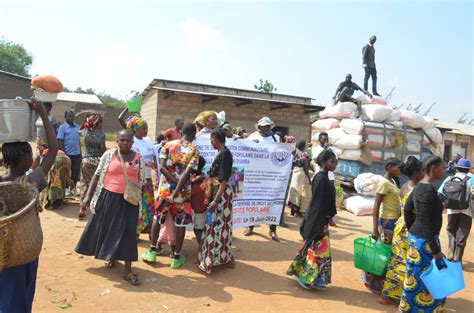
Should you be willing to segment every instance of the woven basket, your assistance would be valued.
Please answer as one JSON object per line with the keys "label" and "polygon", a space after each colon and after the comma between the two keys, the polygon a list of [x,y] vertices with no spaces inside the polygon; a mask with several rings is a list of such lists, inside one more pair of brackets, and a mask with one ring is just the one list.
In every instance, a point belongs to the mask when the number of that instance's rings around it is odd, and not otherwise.
{"label": "woven basket", "polygon": [[5,268],[27,264],[35,260],[39,255],[42,247],[43,237],[40,221],[37,210],[39,201],[39,194],[37,188],[31,184],[27,184],[23,188],[19,183],[13,182],[0,183],[0,202],[3,208],[7,207],[10,212],[17,212],[6,216],[0,216],[0,272]]}

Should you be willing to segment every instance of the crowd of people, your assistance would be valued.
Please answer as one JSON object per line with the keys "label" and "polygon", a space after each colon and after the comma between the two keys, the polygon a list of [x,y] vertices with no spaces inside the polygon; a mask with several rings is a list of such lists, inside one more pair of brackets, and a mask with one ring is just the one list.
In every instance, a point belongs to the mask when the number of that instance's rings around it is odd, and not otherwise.
{"label": "crowd of people", "polygon": [[[116,147],[106,150],[102,113],[88,112],[81,125],[76,124],[74,111],[65,112],[65,122],[55,130],[58,122],[50,115],[51,105],[31,99],[30,105],[39,115],[37,157],[33,159],[33,152],[29,143],[11,143],[2,145],[3,160],[9,171],[0,181],[13,181],[24,175],[44,191],[43,204],[47,209],[58,209],[66,195],[80,196],[78,218],[83,219],[92,212],[74,251],[105,261],[107,268],[115,266],[117,261],[125,262],[124,279],[132,285],[140,285],[140,280],[131,263],[138,261],[137,237],[143,233],[149,234],[150,248],[140,256],[144,262],[153,263],[165,253],[164,245],[170,246],[171,268],[178,269],[187,261],[182,249],[187,226],[192,224],[198,247],[196,262],[199,269],[208,274],[217,266],[233,267],[235,259],[232,250],[232,201],[238,186],[238,175],[234,176],[232,154],[226,146],[226,140],[248,139],[258,143],[296,142],[295,138],[273,132],[274,122],[267,116],[257,122],[255,131],[249,134],[241,127],[234,128],[215,111],[202,111],[191,123],[179,118],[175,120],[175,126],[160,133],[154,142],[149,138],[147,121],[139,114],[124,109],[117,118],[123,129],[117,132]],[[379,302],[386,305],[396,303],[402,312],[435,311],[443,306],[445,299],[433,299],[419,277],[433,258],[441,264],[443,260],[438,236],[441,230],[443,205],[447,197],[444,186],[452,181],[451,177],[445,178],[445,164],[441,158],[432,156],[422,161],[412,156],[404,163],[395,157],[385,160],[385,174],[378,187],[374,205],[372,237],[392,246],[392,256],[385,275],[379,276],[366,272],[361,273],[361,280],[369,290],[380,294]],[[338,161],[335,151],[329,144],[327,133],[319,133],[319,145],[311,147],[305,140],[297,140],[293,154],[293,168],[288,187],[287,203],[292,215],[302,218],[300,233],[304,242],[287,271],[305,289],[325,290],[331,282],[332,265],[329,228],[335,227],[336,203],[334,174]],[[31,312],[38,260],[18,268],[7,269],[0,274],[0,308],[18,304]],[[471,208],[448,206],[449,260],[461,262],[472,222]],[[208,171],[204,172],[205,162],[194,142],[197,137],[207,139],[217,153]],[[454,177],[462,181],[469,179],[470,161],[461,157],[454,166]],[[269,225],[269,237],[278,243],[277,226],[286,226],[282,218],[280,225]],[[311,198],[307,207],[302,205],[302,188],[311,188]],[[402,173],[410,179],[400,187],[398,181]],[[465,200],[470,203],[470,182],[466,186]],[[252,236],[255,227],[251,226],[244,231],[244,236]],[[446,179],[438,190],[434,187],[434,181]],[[80,135],[84,138],[85,152],[81,150]],[[76,191],[80,180],[81,192]]]}

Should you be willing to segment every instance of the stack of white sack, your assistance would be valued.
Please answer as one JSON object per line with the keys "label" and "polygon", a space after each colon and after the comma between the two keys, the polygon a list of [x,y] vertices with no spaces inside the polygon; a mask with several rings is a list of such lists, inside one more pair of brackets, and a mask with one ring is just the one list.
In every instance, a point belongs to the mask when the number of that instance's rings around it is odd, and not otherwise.
{"label": "stack of white sack", "polygon": [[362,120],[358,119],[343,119],[339,124],[340,128],[342,128],[345,132],[349,134],[360,135],[364,129],[364,123]]}
{"label": "stack of white sack", "polygon": [[358,115],[357,105],[351,102],[340,102],[333,106],[327,106],[324,110],[320,112],[320,118],[337,118],[341,119],[346,118],[354,118],[358,117],[359,113]]}
{"label": "stack of white sack", "polygon": [[358,193],[364,196],[375,196],[378,187],[380,182],[383,178],[383,176],[374,174],[372,173],[362,173],[357,176],[354,180],[354,187]]}
{"label": "stack of white sack", "polygon": [[[430,146],[433,153],[438,156],[443,139],[441,132],[436,127],[434,118],[422,116],[413,111],[391,109],[383,98],[376,97],[371,99],[364,95],[357,98],[362,102],[362,116],[357,118],[358,113],[356,104],[349,102],[343,102],[333,106],[329,106],[319,114],[321,118],[312,124],[312,143],[318,145],[320,132],[328,133],[330,145],[337,147],[338,157],[345,160],[360,161],[362,153],[361,148],[363,143],[372,148],[373,161],[381,161],[389,157],[396,157],[395,153],[390,152],[382,153],[379,149],[389,149],[397,147],[404,143],[408,153],[419,154],[422,146]],[[412,131],[406,133],[406,138],[400,138],[400,133],[396,129],[416,129],[416,133]],[[424,131],[424,136],[420,138],[420,131]]]}
{"label": "stack of white sack", "polygon": [[369,104],[387,105],[387,101],[386,99],[379,96],[374,96],[371,98],[365,95],[361,95],[356,98],[356,99],[360,101],[362,105]]}
{"label": "stack of white sack", "polygon": [[441,132],[438,128],[434,127],[432,128],[424,129],[424,133],[425,133],[423,140],[423,144],[426,145],[431,144],[436,146],[441,144],[443,140]]}
{"label": "stack of white sack", "polygon": [[361,148],[363,139],[361,135],[358,135],[346,134],[335,141],[335,145],[345,150],[348,149],[359,149]]}
{"label": "stack of white sack", "polygon": [[358,196],[353,196],[348,198],[344,200],[343,204],[345,209],[357,216],[370,215],[374,214],[373,213],[373,209],[375,200],[375,197],[356,195]]}
{"label": "stack of white sack", "polygon": [[404,124],[406,126],[412,128],[423,128],[427,122],[424,117],[412,111],[405,110],[401,110],[401,115],[400,119]]}
{"label": "stack of white sack", "polygon": [[332,145],[336,145],[336,142],[343,137],[348,135],[343,129],[339,127],[340,128],[335,128],[331,129],[327,132],[328,134],[329,139],[329,143]]}
{"label": "stack of white sack", "polygon": [[362,105],[362,117],[364,120],[376,122],[383,122],[390,118],[393,112],[393,109],[388,106],[384,105],[375,104],[372,104],[368,105]]}
{"label": "stack of white sack", "polygon": [[339,126],[340,121],[338,119],[332,118],[327,118],[325,119],[320,119],[312,123],[312,129],[316,132],[326,132],[331,129],[334,128],[338,128]]}

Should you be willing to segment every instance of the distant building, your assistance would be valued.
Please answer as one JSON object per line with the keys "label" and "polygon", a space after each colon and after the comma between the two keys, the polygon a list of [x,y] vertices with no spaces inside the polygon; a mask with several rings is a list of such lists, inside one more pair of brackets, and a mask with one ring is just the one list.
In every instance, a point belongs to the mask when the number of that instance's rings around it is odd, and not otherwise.
{"label": "distant building", "polygon": [[[73,110],[76,114],[88,110],[93,110],[105,112],[105,117],[103,123],[103,130],[107,132],[115,132],[121,129],[121,126],[118,121],[117,117],[122,109],[118,108],[105,107],[97,96],[92,94],[87,94],[67,92],[63,92],[58,94],[57,100],[54,102],[51,114],[55,116],[59,122],[64,122],[64,114],[66,110]],[[81,124],[84,119],[85,115],[78,115],[76,118],[76,123]]]}
{"label": "distant building", "polygon": [[0,70],[0,99],[13,99],[17,97],[27,98],[31,97],[32,93],[31,87],[31,80],[30,78],[3,71]]}
{"label": "distant building", "polygon": [[454,154],[458,153],[474,162],[474,126],[456,123],[440,121],[436,121],[436,127],[442,131],[443,137],[443,142],[442,146],[443,150],[443,157],[446,161],[451,160]]}
{"label": "distant building", "polygon": [[262,116],[269,116],[275,124],[275,130],[294,136],[299,139],[310,140],[310,114],[324,109],[324,107],[313,105],[310,98],[271,93],[265,93],[253,90],[249,90],[185,82],[155,79],[145,88],[142,94],[143,98],[142,115],[147,121],[149,129],[149,138],[155,138],[161,131],[174,126],[174,120],[179,117],[184,118],[185,122],[193,122],[199,112],[207,110],[219,111],[226,111],[226,120],[230,122],[232,127],[244,127],[248,133],[255,131],[255,124]]}

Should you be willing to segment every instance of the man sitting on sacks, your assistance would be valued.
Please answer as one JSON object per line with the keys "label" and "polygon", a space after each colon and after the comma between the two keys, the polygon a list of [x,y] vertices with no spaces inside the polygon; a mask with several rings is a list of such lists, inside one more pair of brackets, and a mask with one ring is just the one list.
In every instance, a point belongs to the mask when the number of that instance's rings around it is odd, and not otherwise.
{"label": "man sitting on sacks", "polygon": [[360,117],[362,114],[362,109],[360,100],[353,98],[352,99],[355,89],[362,92],[369,97],[372,98],[372,94],[358,86],[356,83],[352,82],[352,75],[347,73],[345,81],[341,82],[339,85],[333,98],[333,106],[339,102],[351,102],[357,105],[359,114]]}

